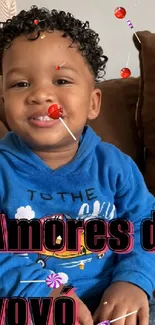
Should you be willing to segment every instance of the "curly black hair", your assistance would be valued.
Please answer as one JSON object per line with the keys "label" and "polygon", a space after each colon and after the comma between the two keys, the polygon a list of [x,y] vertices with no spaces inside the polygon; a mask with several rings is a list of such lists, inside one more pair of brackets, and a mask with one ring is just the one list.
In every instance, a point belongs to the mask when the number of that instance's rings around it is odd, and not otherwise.
{"label": "curly black hair", "polygon": [[[96,83],[97,82],[101,81],[105,74],[106,63],[108,60],[107,56],[103,55],[103,50],[98,44],[100,40],[99,36],[97,33],[90,29],[88,20],[84,23],[76,18],[70,13],[66,13],[63,11],[52,10],[50,11],[44,7],[39,9],[37,6],[32,6],[29,11],[22,10],[19,14],[8,20],[4,23],[0,23],[0,74],[2,74],[2,61],[4,50],[8,48],[13,40],[20,35],[24,35],[29,40],[34,41],[40,36],[40,32],[43,31],[53,32],[55,30],[62,31],[63,33],[62,37],[70,37],[72,41],[70,46],[71,48],[73,43],[77,43],[76,44],[79,50],[86,61],[93,75]],[[32,37],[29,37],[31,33]]]}

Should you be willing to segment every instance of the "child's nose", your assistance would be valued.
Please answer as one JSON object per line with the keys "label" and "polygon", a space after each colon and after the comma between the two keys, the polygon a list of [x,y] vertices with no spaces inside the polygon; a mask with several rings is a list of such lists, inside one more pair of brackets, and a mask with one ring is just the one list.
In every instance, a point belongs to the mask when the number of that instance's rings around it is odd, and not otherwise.
{"label": "child's nose", "polygon": [[28,96],[27,100],[29,104],[43,104],[47,102],[56,102],[56,95],[52,87],[38,87],[32,91]]}

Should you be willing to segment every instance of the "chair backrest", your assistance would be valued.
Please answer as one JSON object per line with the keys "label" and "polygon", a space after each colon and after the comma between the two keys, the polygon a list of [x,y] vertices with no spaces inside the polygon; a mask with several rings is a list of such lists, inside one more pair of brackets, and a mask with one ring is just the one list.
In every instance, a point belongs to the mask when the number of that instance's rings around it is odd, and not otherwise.
{"label": "chair backrest", "polygon": [[144,167],[144,147],[142,142],[139,137],[135,118],[137,101],[138,101],[139,89],[139,78],[131,78],[127,79],[121,79],[111,80],[105,81],[97,85],[102,91],[102,101],[100,114],[97,119],[89,122],[88,123],[96,132],[99,136],[100,135],[103,141],[111,143],[115,145],[124,152],[130,156],[136,163],[142,172]]}

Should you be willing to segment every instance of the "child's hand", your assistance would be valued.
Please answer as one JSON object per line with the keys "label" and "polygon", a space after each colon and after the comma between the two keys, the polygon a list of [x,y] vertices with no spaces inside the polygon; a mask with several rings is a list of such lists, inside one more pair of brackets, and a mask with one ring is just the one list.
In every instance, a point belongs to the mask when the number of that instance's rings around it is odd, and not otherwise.
{"label": "child's hand", "polygon": [[[94,324],[93,321],[91,314],[87,307],[78,296],[74,292],[71,296],[77,303],[77,315],[78,323],[77,321],[76,325],[92,325]],[[60,293],[64,285],[62,285],[57,289],[53,290],[50,295],[50,297],[54,297],[55,298],[61,295],[60,294]]]}
{"label": "child's hand", "polygon": [[[148,300],[147,296],[144,291],[135,285],[129,283],[123,282],[114,283],[105,291],[100,304],[93,316],[94,322],[97,323],[106,320],[112,320],[129,313],[133,312],[137,310],[137,313],[127,317],[114,322],[115,325],[137,325],[137,320],[139,320],[139,325],[149,325],[149,307]],[[107,305],[102,303],[107,302]]]}

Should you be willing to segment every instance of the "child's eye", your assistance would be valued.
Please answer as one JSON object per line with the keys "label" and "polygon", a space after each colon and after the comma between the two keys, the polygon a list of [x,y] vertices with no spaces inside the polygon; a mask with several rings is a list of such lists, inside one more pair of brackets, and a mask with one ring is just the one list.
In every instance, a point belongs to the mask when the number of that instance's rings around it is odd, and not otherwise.
{"label": "child's eye", "polygon": [[60,79],[56,81],[56,84],[63,85],[67,84],[71,84],[71,82],[67,80],[63,79]]}
{"label": "child's eye", "polygon": [[28,87],[29,83],[27,82],[19,82],[15,84],[11,87],[13,88],[17,87],[15,88],[20,88],[25,87],[23,88]]}

